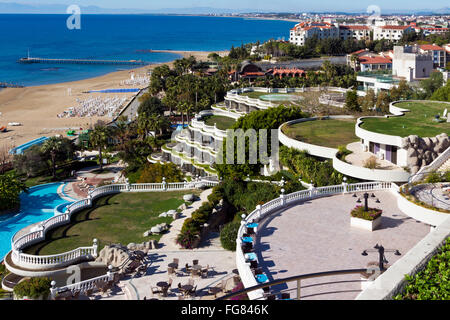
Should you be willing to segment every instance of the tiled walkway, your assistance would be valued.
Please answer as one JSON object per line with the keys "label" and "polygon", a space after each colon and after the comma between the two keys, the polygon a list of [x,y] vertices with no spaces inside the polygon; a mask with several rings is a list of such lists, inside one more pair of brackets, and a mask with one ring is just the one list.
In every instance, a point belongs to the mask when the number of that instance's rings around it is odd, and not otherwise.
{"label": "tiled walkway", "polygon": [[[398,249],[403,255],[409,250],[430,231],[430,227],[404,215],[397,207],[395,196],[388,192],[374,192],[382,203],[376,204],[373,198],[369,198],[369,206],[381,208],[384,212],[381,227],[373,232],[357,229],[350,226],[350,212],[356,205],[356,199],[349,195],[340,195],[318,199],[299,204],[265,220],[259,229],[256,249],[260,263],[270,280],[279,279],[304,274],[345,269],[358,269],[367,267],[367,263],[378,261],[378,253],[371,253],[367,256],[361,256],[362,250],[371,249],[377,244],[381,244],[387,249]],[[361,290],[360,275],[346,275],[311,279],[302,281],[301,297],[305,299],[354,299]],[[385,253],[386,258],[392,265],[399,257],[392,253]],[[295,283],[290,283],[289,287],[292,299],[296,297]],[[280,290],[287,289],[285,285],[281,285],[274,289]],[[321,286],[317,283],[327,283]]]}

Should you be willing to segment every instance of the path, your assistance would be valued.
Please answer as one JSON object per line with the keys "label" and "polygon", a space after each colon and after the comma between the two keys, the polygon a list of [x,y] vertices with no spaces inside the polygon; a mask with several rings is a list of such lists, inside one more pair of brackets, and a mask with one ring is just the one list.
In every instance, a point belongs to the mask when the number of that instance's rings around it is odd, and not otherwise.
{"label": "path", "polygon": [[176,220],[172,222],[171,226],[170,231],[162,236],[159,243],[162,247],[159,251],[175,251],[182,250],[176,243],[176,238],[180,232],[184,223],[186,219],[191,217],[193,212],[194,212],[204,203],[208,201],[207,198],[212,192],[212,188],[202,192],[200,196],[200,200],[193,203],[187,210],[183,211],[181,218]]}

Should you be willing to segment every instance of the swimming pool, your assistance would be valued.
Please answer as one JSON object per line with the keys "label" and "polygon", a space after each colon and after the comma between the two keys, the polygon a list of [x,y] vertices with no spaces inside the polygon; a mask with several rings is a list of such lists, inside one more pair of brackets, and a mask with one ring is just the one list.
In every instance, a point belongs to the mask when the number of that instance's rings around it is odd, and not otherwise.
{"label": "swimming pool", "polygon": [[131,93],[138,92],[142,89],[136,88],[129,88],[125,89],[112,89],[96,90],[92,90],[88,92],[90,93]]}
{"label": "swimming pool", "polygon": [[266,101],[272,101],[270,102],[277,101],[296,101],[301,100],[304,98],[302,96],[285,94],[267,94],[269,95],[264,95],[260,96],[260,99]]}
{"label": "swimming pool", "polygon": [[21,199],[21,208],[20,213],[0,216],[0,261],[11,249],[11,238],[20,230],[32,224],[46,220],[54,216],[54,208],[61,205],[71,203],[59,197],[57,190],[64,183],[53,183],[51,184],[42,185],[30,188],[28,193],[22,193],[20,197]]}

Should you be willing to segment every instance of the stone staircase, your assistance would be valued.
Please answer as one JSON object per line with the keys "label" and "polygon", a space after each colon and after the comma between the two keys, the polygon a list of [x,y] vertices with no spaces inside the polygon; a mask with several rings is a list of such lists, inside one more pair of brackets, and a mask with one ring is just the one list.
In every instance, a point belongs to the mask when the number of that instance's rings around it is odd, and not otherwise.
{"label": "stone staircase", "polygon": [[441,172],[445,172],[449,170],[450,170],[450,158],[437,170]]}

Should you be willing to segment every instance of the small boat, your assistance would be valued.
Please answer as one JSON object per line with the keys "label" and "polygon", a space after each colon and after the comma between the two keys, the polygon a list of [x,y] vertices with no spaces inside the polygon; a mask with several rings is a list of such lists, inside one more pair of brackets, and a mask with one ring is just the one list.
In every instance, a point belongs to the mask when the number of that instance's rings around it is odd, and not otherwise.
{"label": "small boat", "polygon": [[8,124],[10,126],[22,126],[22,124],[20,123],[13,122]]}
{"label": "small boat", "polygon": [[1,128],[0,126],[0,132],[7,132],[7,127],[6,126],[2,126]]}

